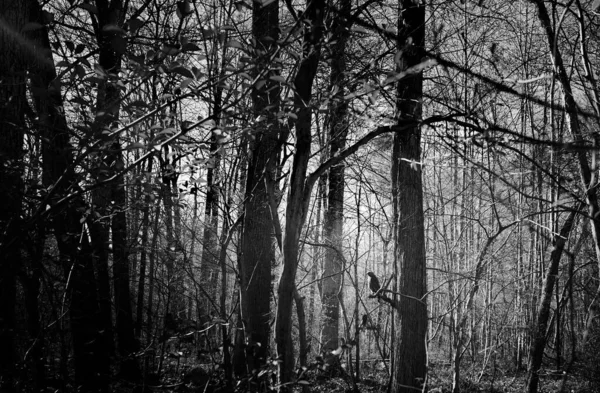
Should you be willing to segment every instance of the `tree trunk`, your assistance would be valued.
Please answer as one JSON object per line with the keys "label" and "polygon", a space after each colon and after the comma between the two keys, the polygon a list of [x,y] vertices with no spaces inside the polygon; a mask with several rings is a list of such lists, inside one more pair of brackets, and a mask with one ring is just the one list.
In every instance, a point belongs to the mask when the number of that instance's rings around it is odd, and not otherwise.
{"label": "tree trunk", "polygon": [[[325,251],[322,287],[322,320],[321,343],[323,351],[330,351],[338,348],[339,320],[339,305],[338,296],[340,288],[342,269],[341,251],[343,246],[344,194],[345,182],[344,178],[345,164],[343,161],[330,168],[328,178],[329,182],[328,203],[325,214],[324,239],[330,246]],[[346,47],[349,31],[347,24],[351,5],[348,0],[341,0],[340,14],[334,17],[333,29],[334,43],[332,49],[332,56],[330,81],[333,88],[339,91],[333,99],[330,107],[329,126],[330,152],[329,156],[333,157],[345,148],[348,126],[348,101],[344,99],[344,89],[346,66]]]}
{"label": "tree trunk", "polygon": [[[557,38],[547,8],[542,0],[530,0],[537,8],[538,18],[545,33],[548,49],[555,75],[562,89],[566,120],[566,125],[574,144],[584,142],[584,134],[581,128],[580,121],[578,117],[579,109],[575,99],[571,82],[560,51],[556,46]],[[600,207],[596,188],[597,176],[592,169],[588,160],[587,150],[579,149],[575,154],[577,160],[581,185],[585,195],[591,231],[597,262],[600,267]],[[587,339],[587,334],[593,324],[597,311],[600,307],[600,296],[594,296],[589,308],[588,323],[583,335],[583,345]],[[537,387],[537,381],[528,381],[529,392],[534,392]],[[600,295],[600,285],[598,285],[596,295]],[[584,53],[584,65],[587,65],[587,59]]]}
{"label": "tree trunk", "polygon": [[[136,309],[135,334],[136,338],[140,343],[143,321],[144,300],[146,284],[145,286],[148,249],[148,239],[150,227],[150,208],[152,200],[152,192],[149,182],[147,187],[144,191],[145,195],[142,215],[141,226],[142,232],[140,246],[140,269],[138,287]],[[152,171],[153,158],[152,157],[148,159],[147,173],[151,173]]]}
{"label": "tree trunk", "polygon": [[550,262],[547,268],[546,276],[544,280],[542,293],[537,314],[536,322],[534,327],[533,338],[531,342],[528,369],[528,375],[527,388],[529,393],[536,393],[539,382],[539,370],[541,366],[546,343],[546,336],[548,328],[548,322],[551,310],[550,308],[552,300],[553,291],[557,280],[559,264],[565,245],[570,234],[577,214],[582,206],[575,206],[563,224],[559,234],[554,236],[554,246],[550,256]]}
{"label": "tree trunk", "polygon": [[[281,147],[281,132],[277,117],[280,89],[277,82],[268,78],[278,74],[278,70],[267,69],[271,66],[270,59],[275,47],[273,43],[278,39],[279,17],[279,2],[275,1],[266,6],[255,2],[253,6],[253,35],[256,39],[255,58],[258,72],[262,73],[265,83],[262,87],[255,83],[252,92],[254,117],[261,116],[265,119],[256,125],[257,131],[250,143],[250,157],[248,162],[242,235],[241,239],[240,278],[241,312],[246,338],[245,364],[248,370],[256,369],[265,362],[270,340],[270,309],[272,276],[271,267],[274,262],[275,255],[273,231],[273,219],[270,212],[267,182],[275,181],[278,152]],[[236,370],[245,359],[238,357]]]}
{"label": "tree trunk", "polygon": [[157,254],[158,252],[157,247],[159,235],[159,228],[161,212],[160,203],[159,203],[156,208],[153,226],[153,233],[150,248],[149,263],[148,286],[147,320],[147,332],[146,330],[147,343],[152,343],[153,339],[153,325],[154,293],[154,287],[155,269]]}
{"label": "tree trunk", "polygon": [[[98,305],[96,279],[91,261],[92,252],[86,237],[81,235],[86,231],[81,219],[87,207],[81,196],[77,196],[78,182],[71,154],[72,148],[69,142],[69,132],[62,108],[62,98],[50,49],[48,34],[45,29],[37,29],[35,36],[35,44],[43,56],[32,61],[32,88],[40,92],[34,96],[34,102],[37,112],[42,140],[43,182],[48,191],[46,199],[41,206],[52,206],[43,214],[48,215],[53,226],[63,268],[70,300],[70,316],[75,368],[75,381],[79,390],[83,392],[108,391],[109,359],[98,317]],[[39,24],[43,19],[39,6],[36,1],[31,1],[28,6],[35,7],[36,20]],[[74,198],[65,203],[62,199],[70,194],[76,194]]]}
{"label": "tree trunk", "polygon": [[[391,392],[414,392],[415,388],[420,390],[426,382],[427,369],[426,348],[427,319],[426,290],[426,269],[424,227],[421,151],[421,130],[418,124],[405,130],[394,134],[392,168],[394,220],[396,236],[395,259],[398,281],[396,299],[398,310],[396,318],[396,337],[391,385]],[[398,49],[402,54],[397,64],[400,72],[420,63],[423,57],[425,26],[425,6],[419,1],[401,0],[399,5],[401,10],[398,21]],[[423,75],[419,72],[406,77],[398,83],[397,98],[397,108],[399,120],[421,120],[422,110]]]}
{"label": "tree trunk", "polygon": [[[126,379],[137,380],[141,377],[135,359],[131,355],[139,349],[134,333],[133,314],[130,289],[129,250],[126,213],[125,209],[126,203],[126,194],[124,184],[124,176],[118,176],[113,186],[113,199],[117,209],[112,218],[113,264],[114,292],[116,313],[116,333],[119,352],[123,356],[120,375]],[[122,161],[122,154],[119,150],[117,155]]]}
{"label": "tree trunk", "polygon": [[[207,170],[205,207],[204,216],[204,225],[202,239],[202,253],[200,269],[201,285],[203,285],[207,294],[210,299],[199,299],[200,303],[198,309],[198,318],[199,322],[202,326],[206,323],[210,323],[210,317],[211,311],[215,312],[218,310],[211,310],[211,305],[216,302],[217,294],[217,284],[218,268],[220,261],[220,241],[218,235],[218,223],[220,184],[219,174],[221,163],[221,152],[222,146],[218,142],[219,135],[214,132],[211,137],[210,154],[210,164]],[[213,96],[214,101],[212,111],[212,115],[217,119],[216,123],[218,127],[225,127],[220,122],[222,108],[221,105],[223,90],[220,86],[215,88]]]}
{"label": "tree trunk", "polygon": [[0,228],[0,351],[0,387],[0,391],[14,391],[17,356],[15,342],[16,317],[15,313],[16,293],[16,277],[18,268],[21,264],[20,255],[21,246],[19,233],[23,187],[22,181],[23,165],[23,138],[26,127],[25,121],[26,97],[25,49],[12,34],[18,35],[21,28],[30,18],[27,2],[18,2],[7,0],[1,0],[0,5],[0,45],[3,49],[3,54],[0,59],[0,136]]}
{"label": "tree trunk", "polygon": [[[99,256],[98,266],[103,270],[108,264],[108,254],[109,232],[112,228],[113,258],[114,301],[116,313],[116,330],[118,349],[123,361],[120,374],[127,379],[138,379],[139,374],[136,361],[129,356],[137,350],[134,329],[129,282],[130,278],[129,249],[127,230],[125,178],[120,174],[111,183],[99,186],[94,193],[95,211],[100,215],[96,220],[95,229],[92,233],[95,249]],[[119,85],[110,78],[118,78],[121,66],[121,55],[116,48],[115,42],[122,38],[112,29],[106,29],[107,26],[122,26],[125,16],[122,0],[96,0],[97,18],[96,38],[99,48],[99,67],[110,76],[99,83],[96,104],[96,118],[94,124],[95,136],[103,143],[99,146],[95,179],[98,183],[104,181],[125,167],[119,137],[106,135],[106,131],[112,128],[114,122],[118,121],[121,102]],[[107,283],[103,281],[102,295],[104,325],[108,324]]]}
{"label": "tree trunk", "polygon": [[283,247],[283,253],[284,265],[278,288],[278,299],[275,329],[275,338],[277,349],[277,355],[280,361],[278,365],[278,381],[281,391],[287,391],[291,388],[286,384],[291,381],[294,360],[292,340],[292,304],[294,296],[296,274],[298,265],[299,241],[309,202],[311,185],[305,184],[311,148],[312,138],[311,134],[312,116],[311,109],[308,105],[312,94],[312,88],[320,57],[320,42],[322,34],[324,8],[325,4],[324,0],[313,0],[308,3],[304,17],[311,23],[305,27],[303,57],[294,81],[296,95],[294,100],[298,118],[295,125],[296,135],[296,153],[293,160],[288,195],[286,211],[285,237]]}

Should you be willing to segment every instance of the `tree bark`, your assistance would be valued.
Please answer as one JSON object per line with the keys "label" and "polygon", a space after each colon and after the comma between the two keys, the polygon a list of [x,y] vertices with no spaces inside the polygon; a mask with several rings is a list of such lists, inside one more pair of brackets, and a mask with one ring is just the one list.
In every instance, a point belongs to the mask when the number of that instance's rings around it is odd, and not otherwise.
{"label": "tree bark", "polygon": [[253,86],[252,95],[254,116],[264,118],[256,126],[256,131],[250,143],[246,183],[243,226],[242,230],[240,263],[240,282],[241,314],[245,330],[246,344],[245,359],[236,357],[237,369],[243,361],[249,371],[256,369],[265,362],[270,340],[270,311],[272,272],[271,267],[274,263],[275,254],[273,230],[273,219],[270,212],[267,182],[275,181],[278,152],[281,148],[281,131],[277,116],[280,98],[280,88],[277,82],[268,78],[279,74],[277,70],[271,70],[271,57],[276,47],[273,43],[278,39],[279,17],[279,2],[275,1],[265,6],[255,2],[253,6],[253,16],[252,27],[256,45],[254,49],[257,72],[262,73],[263,86],[257,83]]}
{"label": "tree bark", "polygon": [[23,186],[22,182],[23,164],[23,139],[26,126],[25,122],[26,96],[26,62],[23,50],[18,40],[20,30],[30,18],[28,6],[25,2],[2,0],[0,4],[0,45],[3,49],[3,54],[0,59],[0,136],[0,228],[0,290],[0,354],[0,376],[0,391],[11,391],[15,389],[15,378],[17,358],[15,340],[16,317],[15,313],[16,293],[16,274],[21,263],[20,252],[21,247],[19,234]]}
{"label": "tree bark", "polygon": [[543,290],[539,305],[531,343],[529,353],[527,389],[529,393],[536,393],[539,385],[539,372],[542,362],[547,339],[548,322],[551,310],[552,297],[558,274],[559,263],[563,253],[565,245],[573,227],[576,215],[583,206],[575,206],[563,224],[559,234],[554,236],[553,242],[554,244],[550,257],[550,262],[547,268],[546,275],[543,285]]}
{"label": "tree bark", "polygon": [[278,299],[275,329],[275,338],[277,349],[277,355],[280,361],[278,365],[278,381],[281,391],[287,391],[291,388],[287,384],[291,381],[294,359],[291,333],[292,329],[292,303],[294,298],[295,280],[298,265],[299,241],[310,198],[310,190],[312,186],[305,183],[312,142],[311,130],[312,122],[312,110],[309,106],[314,78],[315,78],[320,57],[320,42],[322,34],[324,10],[325,4],[324,0],[313,0],[308,2],[304,17],[310,22],[310,26],[305,27],[303,57],[294,81],[295,93],[295,105],[298,118],[295,125],[296,135],[296,153],[293,160],[289,188],[286,211],[285,237],[283,247],[283,253],[284,265],[278,288]]}
{"label": "tree bark", "polygon": [[[331,247],[327,247],[325,251],[322,286],[323,327],[321,331],[321,344],[323,350],[330,351],[338,348],[339,320],[340,315],[338,297],[342,276],[342,261],[339,252],[342,248],[343,244],[345,169],[344,161],[330,168],[328,176],[329,185],[327,209],[325,213],[324,238]],[[344,99],[344,89],[346,66],[346,47],[349,31],[347,27],[351,5],[348,0],[340,0],[340,14],[334,16],[333,29],[333,40],[330,82],[333,88],[338,90],[337,95],[333,97],[330,107],[329,123],[330,157],[334,157],[345,148],[348,129],[348,101]]]}
{"label": "tree bark", "polygon": [[[150,187],[149,187],[143,191],[145,193],[141,224],[142,230],[140,245],[140,268],[137,297],[136,310],[135,333],[136,339],[140,342],[144,316],[144,303],[146,274],[148,250],[148,241],[150,226],[150,208],[152,200],[152,192]],[[153,162],[153,158],[149,158],[148,163],[147,172],[151,174]]]}
{"label": "tree bark", "polygon": [[[67,204],[58,204],[59,200],[70,194],[78,191],[78,181],[71,152],[70,136],[63,110],[61,93],[51,53],[48,34],[45,28],[36,30],[34,45],[36,54],[30,63],[32,70],[31,77],[32,89],[38,93],[34,95],[34,102],[38,117],[38,124],[42,138],[43,184],[47,189],[47,193],[41,205],[50,207],[46,212],[53,227],[65,276],[70,302],[70,317],[75,369],[75,382],[80,392],[108,392],[109,360],[108,353],[103,338],[98,317],[98,305],[96,279],[91,261],[92,252],[86,236],[82,236],[85,230],[82,219],[87,207],[82,197],[77,196]],[[28,6],[34,9],[36,23],[43,24],[42,12],[36,1],[29,1]]]}
{"label": "tree bark", "polygon": [[[421,389],[426,382],[427,369],[426,348],[427,318],[426,291],[426,270],[421,156],[421,126],[417,124],[394,134],[392,167],[394,223],[396,236],[395,257],[396,272],[398,279],[395,298],[398,309],[396,316],[396,337],[391,384],[391,392],[413,392]],[[402,0],[398,3],[401,9],[398,19],[398,50],[402,53],[398,60],[398,71],[403,71],[422,62],[424,50],[425,20],[425,7],[420,1]],[[423,80],[422,71],[408,76],[399,81],[397,89],[397,105],[398,119],[420,121],[422,117]]]}
{"label": "tree bark", "polygon": [[[135,339],[131,300],[130,286],[129,248],[127,230],[125,178],[119,174],[112,183],[99,186],[93,193],[95,209],[99,216],[95,221],[92,236],[94,247],[99,259],[98,264],[102,271],[108,266],[109,233],[112,228],[113,257],[114,303],[116,314],[116,329],[117,347],[123,359],[121,366],[121,375],[127,379],[138,379],[139,375],[137,364],[130,355],[139,348]],[[123,26],[126,11],[121,0],[97,0],[97,21],[95,33],[99,49],[99,66],[107,75],[99,84],[96,102],[96,118],[94,124],[94,131],[97,138],[101,143],[97,151],[96,166],[94,175],[97,182],[102,182],[124,168],[124,164],[119,137],[110,137],[105,134],[118,119],[121,104],[120,89],[114,79],[118,79],[121,66],[121,54],[117,49],[116,41],[125,39],[112,29],[107,29],[106,26]],[[110,329],[112,322],[109,318],[110,310],[108,300],[111,296],[106,292],[109,286],[103,271],[101,294],[102,298],[103,318],[105,328]],[[113,340],[109,335],[106,340]]]}
{"label": "tree bark", "polygon": [[[542,0],[530,0],[536,6],[539,21],[545,34],[549,53],[554,71],[554,74],[562,89],[567,129],[571,135],[572,141],[577,144],[585,141],[579,118],[579,109],[575,99],[571,82],[560,51],[556,46],[557,36],[547,9]],[[600,206],[596,189],[597,175],[591,168],[586,150],[580,148],[575,154],[578,166],[581,185],[585,195],[590,226],[597,262],[600,267]],[[597,311],[600,307],[600,296],[594,296],[590,305],[586,328],[583,335],[584,346],[588,336],[588,332],[591,328],[597,315]],[[533,393],[537,387],[537,381],[528,382],[528,390]],[[596,295],[600,295],[600,284],[596,291]],[[587,65],[587,59],[584,54],[584,65]]]}

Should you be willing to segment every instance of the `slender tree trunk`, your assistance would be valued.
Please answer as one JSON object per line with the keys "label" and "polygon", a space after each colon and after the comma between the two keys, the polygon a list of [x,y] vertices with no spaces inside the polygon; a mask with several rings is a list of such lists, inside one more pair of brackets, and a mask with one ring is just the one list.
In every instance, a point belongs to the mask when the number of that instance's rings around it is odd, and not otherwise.
{"label": "slender tree trunk", "polygon": [[[253,35],[256,41],[255,56],[257,71],[263,73],[265,82],[263,86],[256,84],[252,90],[253,108],[256,117],[262,116],[264,120],[257,124],[257,131],[250,143],[250,157],[248,161],[247,179],[246,183],[243,228],[241,240],[240,279],[241,313],[248,345],[245,352],[245,361],[248,371],[257,368],[265,362],[270,340],[270,309],[272,276],[271,267],[274,263],[274,251],[273,222],[268,201],[267,182],[275,181],[278,151],[281,147],[280,128],[277,117],[280,89],[278,83],[268,78],[279,74],[277,70],[270,70],[272,54],[276,47],[272,44],[278,39],[279,17],[279,2],[275,1],[265,7],[258,3],[253,3]],[[243,358],[238,357],[235,362],[244,362]]]}
{"label": "slender tree trunk", "polygon": [[[96,279],[91,261],[92,251],[85,235],[85,226],[82,222],[82,217],[87,207],[82,197],[78,196],[66,203],[60,202],[63,197],[78,191],[78,182],[71,155],[72,147],[69,142],[69,132],[62,108],[62,100],[51,53],[47,30],[39,29],[36,34],[35,46],[40,49],[37,53],[43,54],[32,62],[32,87],[41,91],[33,97],[42,137],[43,182],[48,191],[47,200],[42,202],[42,206],[53,206],[45,212],[49,217],[55,234],[66,281],[70,302],[70,317],[75,369],[75,382],[78,389],[83,392],[108,392],[109,361],[108,352],[104,343],[98,316],[99,311],[96,290]],[[36,21],[40,24],[42,20],[41,10],[37,2],[31,1],[28,6],[35,7]]]}
{"label": "slender tree trunk", "polygon": [[530,348],[527,388],[529,393],[536,393],[539,385],[539,370],[541,366],[547,339],[548,322],[551,310],[550,309],[554,287],[557,279],[559,264],[565,245],[573,227],[576,215],[583,206],[575,206],[563,224],[559,234],[554,236],[554,246],[550,256],[550,262],[547,268],[546,275],[543,285],[543,290],[540,301],[537,316]]}
{"label": "slender tree trunk", "polygon": [[295,91],[295,104],[298,118],[295,125],[296,135],[296,152],[293,161],[287,202],[285,232],[283,247],[284,266],[277,290],[278,294],[278,299],[275,329],[275,338],[277,349],[277,355],[281,361],[278,365],[278,380],[281,391],[287,391],[291,388],[285,384],[291,381],[293,367],[292,322],[292,303],[294,298],[295,280],[298,264],[300,235],[306,216],[312,186],[305,183],[312,142],[311,128],[312,124],[312,113],[309,104],[312,94],[312,88],[320,57],[320,42],[322,34],[324,12],[325,4],[324,0],[313,0],[307,3],[306,11],[303,15],[310,23],[305,28],[303,57],[294,81]]}
{"label": "slender tree trunk", "polygon": [[23,138],[26,127],[25,121],[26,97],[26,81],[24,48],[21,47],[17,38],[21,28],[30,18],[27,2],[18,2],[7,0],[1,0],[0,5],[0,45],[3,49],[3,54],[0,58],[0,182],[0,258],[0,354],[0,391],[13,391],[15,387],[17,354],[15,342],[16,317],[15,313],[16,295],[16,282],[17,270],[21,263],[20,252],[21,247],[19,233],[23,187],[22,183],[23,163]]}
{"label": "slender tree trunk", "polygon": [[[129,250],[127,231],[127,220],[125,208],[126,204],[126,195],[123,176],[118,176],[113,187],[113,196],[114,202],[118,209],[114,214],[112,218],[113,264],[114,291],[116,314],[116,330],[117,342],[120,354],[125,357],[122,362],[120,373],[122,377],[133,380],[139,380],[141,376],[135,358],[132,357],[133,353],[139,349],[134,333],[133,314],[130,289]],[[117,154],[122,161],[122,154],[120,150]]]}
{"label": "slender tree trunk", "polygon": [[173,166],[169,162],[169,149],[167,145],[164,151],[164,157],[160,157],[161,173],[162,180],[161,185],[161,193],[164,209],[164,226],[166,241],[165,259],[164,261],[167,273],[166,279],[167,295],[165,307],[165,314],[170,313],[175,315],[178,311],[177,307],[178,303],[175,297],[175,282],[176,280],[175,263],[177,248],[175,241],[173,211],[173,192],[171,188],[171,177],[175,175]]}
{"label": "slender tree trunk", "polygon": [[[109,320],[109,311],[107,302],[110,296],[104,270],[108,265],[109,235],[112,229],[113,258],[114,302],[116,314],[116,323],[117,347],[123,359],[121,366],[121,375],[127,379],[138,380],[139,374],[136,361],[129,356],[137,350],[132,312],[130,286],[129,247],[127,229],[125,178],[121,174],[109,184],[102,185],[96,189],[93,196],[96,211],[99,215],[93,226],[92,237],[95,250],[98,256],[98,266],[103,271],[101,296],[105,328],[109,329],[112,324]],[[103,142],[98,150],[95,172],[95,181],[102,182],[125,167],[119,136],[110,137],[105,131],[112,128],[114,122],[118,121],[121,102],[120,88],[113,79],[118,79],[121,66],[121,55],[116,48],[115,42],[123,38],[112,29],[107,29],[106,26],[122,26],[125,18],[125,11],[122,0],[96,0],[97,11],[96,37],[99,49],[99,66],[108,76],[99,83],[96,105],[97,112],[94,127],[95,136]],[[107,336],[107,341],[113,339]]]}
{"label": "slender tree trunk", "polygon": [[[414,392],[414,388],[421,389],[426,382],[427,369],[426,346],[427,323],[425,251],[422,174],[421,157],[421,130],[418,124],[404,131],[395,133],[393,146],[392,167],[394,222],[396,234],[395,260],[399,277],[396,299],[398,306],[396,321],[396,345],[394,351],[394,364],[392,372],[391,392]],[[425,6],[419,1],[401,0],[398,24],[398,50],[402,52],[398,64],[398,70],[402,71],[421,62],[423,57],[425,28]],[[421,72],[407,76],[398,83],[397,98],[397,110],[400,120],[420,120],[422,115],[423,76]]]}
{"label": "slender tree trunk", "polygon": [[[549,52],[555,76],[561,87],[565,109],[566,125],[575,144],[584,142],[584,136],[578,116],[579,110],[575,99],[572,85],[560,51],[556,46],[557,36],[547,9],[543,0],[530,0],[537,8],[538,18],[546,37]],[[586,150],[580,149],[575,154],[579,171],[581,186],[584,191],[591,230],[597,262],[600,267],[600,206],[595,185],[597,181],[597,173],[591,169]],[[584,332],[584,345],[599,308],[600,296],[594,296],[589,308],[588,323]],[[529,386],[530,392],[534,392],[532,382]],[[584,53],[584,65],[587,66],[587,59]],[[595,294],[600,295],[600,284]],[[594,82],[593,75],[590,80]],[[537,389],[537,382],[534,387]]]}
{"label": "slender tree trunk", "polygon": [[[217,279],[220,254],[220,242],[218,236],[218,230],[220,182],[221,151],[222,147],[218,140],[220,134],[215,133],[211,136],[210,155],[210,164],[207,170],[206,185],[207,185],[204,214],[204,225],[202,237],[202,253],[200,269],[202,284],[211,299],[200,299],[198,318],[201,325],[206,323],[210,323],[211,305],[216,301],[217,295]],[[221,87],[217,87],[214,92],[212,114],[217,120],[216,122],[218,127],[223,127],[219,121],[222,109],[221,104],[223,91]]]}
{"label": "slender tree trunk", "polygon": [[[322,287],[322,319],[321,344],[324,351],[331,351],[338,347],[339,321],[339,305],[338,296],[340,288],[342,269],[341,253],[343,242],[344,203],[344,194],[345,182],[344,178],[345,165],[343,161],[330,168],[328,178],[329,182],[328,203],[325,214],[324,239],[330,246],[325,251]],[[340,15],[334,15],[333,31],[335,43],[333,43],[330,81],[333,88],[338,90],[337,94],[332,100],[329,119],[330,157],[333,157],[345,148],[348,129],[348,101],[344,99],[344,87],[346,67],[346,47],[349,31],[347,27],[351,5],[349,0],[340,0]]]}
{"label": "slender tree trunk", "polygon": [[158,251],[157,248],[159,232],[160,216],[160,204],[157,204],[153,226],[153,232],[150,249],[149,262],[148,289],[148,300],[146,312],[147,312],[147,330],[146,335],[148,344],[152,342],[153,332],[153,325],[154,293],[154,284],[156,259]]}
{"label": "slender tree trunk", "polygon": [[[152,200],[152,192],[149,186],[145,191],[144,203],[141,223],[142,231],[140,249],[140,268],[137,297],[136,310],[135,333],[136,339],[140,341],[143,322],[144,299],[146,284],[145,286],[148,249],[148,240],[150,225],[150,207]],[[149,158],[148,163],[147,172],[151,174],[153,162],[153,158]]]}

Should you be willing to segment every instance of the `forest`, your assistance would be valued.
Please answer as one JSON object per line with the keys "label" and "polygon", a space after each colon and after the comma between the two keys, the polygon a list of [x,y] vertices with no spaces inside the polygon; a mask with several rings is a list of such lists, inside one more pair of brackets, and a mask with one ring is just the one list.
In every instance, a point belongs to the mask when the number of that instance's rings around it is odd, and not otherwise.
{"label": "forest", "polygon": [[600,85],[600,0],[151,0],[0,0],[0,392],[80,393],[245,392],[452,392],[600,392]]}

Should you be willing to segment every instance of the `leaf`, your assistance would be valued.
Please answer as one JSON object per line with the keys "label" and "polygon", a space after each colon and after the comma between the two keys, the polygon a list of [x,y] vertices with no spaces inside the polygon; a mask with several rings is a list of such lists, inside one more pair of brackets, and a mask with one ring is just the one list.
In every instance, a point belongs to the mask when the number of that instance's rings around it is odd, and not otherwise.
{"label": "leaf", "polygon": [[97,63],[94,67],[94,71],[98,78],[106,79],[108,76],[108,75],[104,69],[98,64]]}
{"label": "leaf", "polygon": [[239,74],[239,76],[250,81],[254,80],[253,79],[248,73],[243,72]]}
{"label": "leaf", "polygon": [[309,382],[305,380],[300,380],[296,382],[298,383],[297,384],[306,386],[310,386],[311,385],[310,382]]}
{"label": "leaf", "polygon": [[129,28],[131,33],[135,33],[144,23],[144,22],[137,18],[133,18],[128,21]]}
{"label": "leaf", "polygon": [[279,75],[273,75],[275,76],[270,76],[269,79],[277,82],[284,83],[286,82],[286,80],[283,76]]}
{"label": "leaf", "polygon": [[255,84],[255,88],[258,90],[262,89],[266,83],[267,82],[263,79],[259,79]]}
{"label": "leaf", "polygon": [[83,44],[79,44],[75,47],[74,54],[78,54],[82,53],[85,48],[85,45]]}
{"label": "leaf", "polygon": [[184,77],[193,79],[195,77],[193,73],[188,69],[182,66],[178,66],[173,69],[172,72],[176,73]]}
{"label": "leaf", "polygon": [[245,8],[249,10],[253,9],[252,8],[251,6],[247,4],[243,1],[238,1],[234,3],[237,11],[241,11]]}
{"label": "leaf", "polygon": [[183,19],[193,13],[193,10],[189,1],[185,0],[186,1],[181,1],[177,2],[177,8],[176,12],[177,16],[181,19]]}
{"label": "leaf", "polygon": [[175,128],[171,127],[169,128],[167,128],[162,131],[157,133],[156,135],[170,134],[174,134],[177,130]]}
{"label": "leaf", "polygon": [[21,32],[27,32],[37,30],[44,27],[43,26],[43,25],[39,23],[35,22],[28,22],[30,23],[26,23],[21,29]]}
{"label": "leaf", "polygon": [[134,107],[147,108],[148,106],[148,104],[144,101],[140,100],[136,100],[128,104],[127,107]]}
{"label": "leaf", "polygon": [[212,29],[201,29],[201,33],[204,40],[209,39],[213,37],[214,35],[214,30]]}
{"label": "leaf", "polygon": [[351,29],[352,32],[361,33],[367,33],[367,31],[364,27],[360,26],[353,26]]}
{"label": "leaf", "polygon": [[128,151],[129,150],[136,149],[140,149],[145,147],[145,145],[143,143],[139,142],[134,142],[127,146]]}
{"label": "leaf", "polygon": [[75,67],[75,72],[80,79],[82,79],[85,77],[86,71],[85,73],[85,69],[81,64],[77,64]]}
{"label": "leaf", "polygon": [[82,64],[88,67],[88,68],[92,68],[90,62],[84,57],[78,57],[78,59],[80,62]]}
{"label": "leaf", "polygon": [[70,102],[73,103],[78,104],[84,106],[88,105],[88,104],[83,98],[79,97],[77,97],[70,99]]}
{"label": "leaf", "polygon": [[186,78],[179,84],[178,88],[183,91],[185,89],[193,82],[194,82],[194,79],[192,78]]}
{"label": "leaf", "polygon": [[243,46],[241,42],[237,40],[234,39],[227,42],[225,46],[234,48],[243,49]]}
{"label": "leaf", "polygon": [[175,55],[179,54],[180,50],[178,45],[172,44],[164,44],[164,45],[161,49],[161,51],[167,55],[175,56]]}
{"label": "leaf", "polygon": [[201,49],[195,44],[190,42],[183,45],[182,50],[184,52],[198,51]]}

